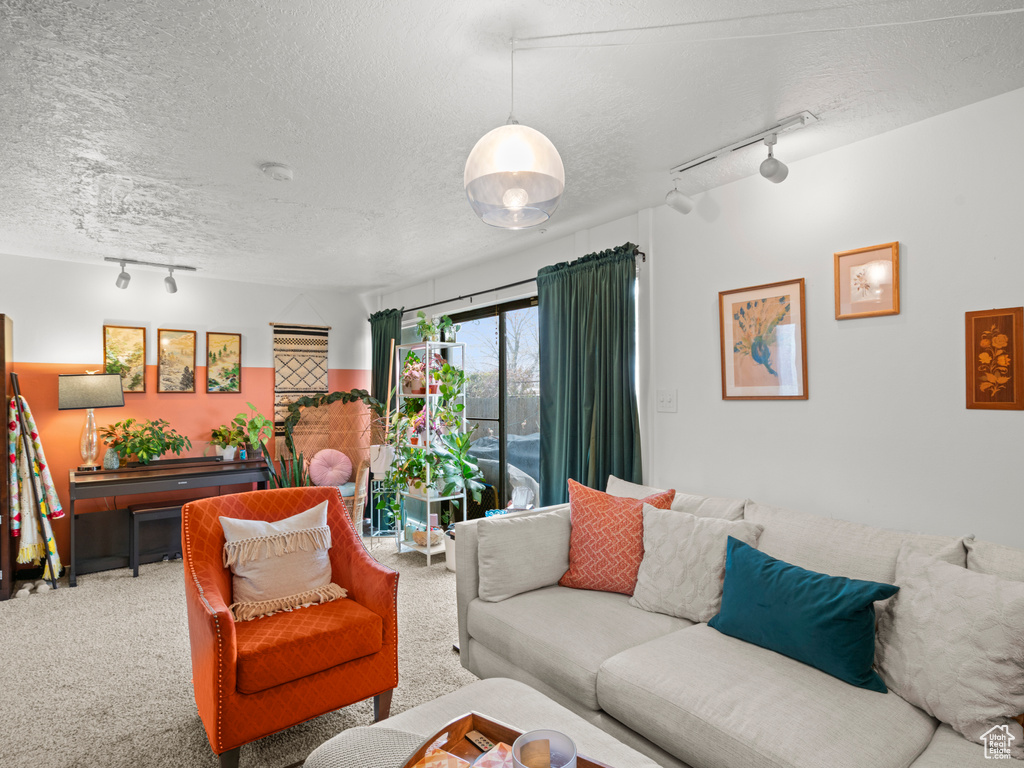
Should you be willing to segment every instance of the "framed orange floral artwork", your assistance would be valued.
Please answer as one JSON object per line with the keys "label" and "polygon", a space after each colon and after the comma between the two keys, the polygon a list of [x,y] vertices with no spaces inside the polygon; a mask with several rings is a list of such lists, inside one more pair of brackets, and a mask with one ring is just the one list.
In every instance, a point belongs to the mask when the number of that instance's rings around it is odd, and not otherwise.
{"label": "framed orange floral artwork", "polygon": [[1024,307],[966,312],[966,408],[972,409],[1024,410],[1024,371],[1021,367],[1024,362]]}

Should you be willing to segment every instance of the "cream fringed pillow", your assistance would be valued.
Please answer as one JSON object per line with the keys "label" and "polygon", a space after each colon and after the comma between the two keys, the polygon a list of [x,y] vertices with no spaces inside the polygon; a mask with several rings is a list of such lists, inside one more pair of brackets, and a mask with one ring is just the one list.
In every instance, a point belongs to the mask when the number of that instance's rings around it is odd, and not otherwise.
{"label": "cream fringed pillow", "polygon": [[226,539],[223,551],[223,563],[232,570],[232,603],[229,608],[236,621],[246,621],[280,611],[345,598],[347,591],[331,581],[332,576],[329,555],[331,535],[327,522],[327,500],[317,506],[288,518],[275,522],[219,517]]}

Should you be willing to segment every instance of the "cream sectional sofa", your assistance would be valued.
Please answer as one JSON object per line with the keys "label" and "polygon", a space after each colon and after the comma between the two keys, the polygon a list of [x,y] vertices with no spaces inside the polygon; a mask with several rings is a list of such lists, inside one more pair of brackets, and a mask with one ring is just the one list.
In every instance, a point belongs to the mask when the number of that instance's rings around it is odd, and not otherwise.
{"label": "cream sectional sofa", "polygon": [[[462,665],[482,678],[507,677],[525,682],[664,766],[703,768],[907,768],[965,768],[991,766],[981,748],[893,693],[883,694],[854,687],[800,662],[718,632],[707,625],[631,607],[627,595],[563,588],[556,582],[568,566],[569,506],[563,505],[496,518],[462,523],[456,527],[458,616]],[[967,549],[956,539],[891,531],[739,500],[680,495],[673,507],[704,516],[749,520],[764,526],[757,548],[781,560],[830,575],[894,583],[897,556],[904,541],[913,540],[917,549],[932,554],[952,547],[961,566],[969,567]],[[987,544],[997,556],[988,558],[1005,577],[1024,581],[1024,552]],[[646,490],[635,485],[636,493],[616,492],[637,497]]]}

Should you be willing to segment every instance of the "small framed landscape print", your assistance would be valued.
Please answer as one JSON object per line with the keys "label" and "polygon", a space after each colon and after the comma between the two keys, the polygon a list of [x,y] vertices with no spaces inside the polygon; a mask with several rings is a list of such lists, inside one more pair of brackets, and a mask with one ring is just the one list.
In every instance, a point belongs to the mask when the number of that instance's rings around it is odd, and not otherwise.
{"label": "small framed landscape print", "polygon": [[120,375],[123,391],[127,393],[140,393],[146,391],[145,371],[146,357],[146,327],[103,325],[103,352],[105,373],[116,373]]}
{"label": "small framed landscape print", "polygon": [[1024,370],[1020,367],[1024,361],[1024,307],[966,312],[966,408],[972,409],[1024,410]]}
{"label": "small framed landscape print", "polygon": [[726,400],[753,399],[808,399],[806,349],[804,284],[803,278],[794,280],[728,291],[719,292],[722,365],[722,397]]}
{"label": "small framed landscape print", "polygon": [[835,273],[835,298],[836,320],[899,314],[899,242],[834,253]]}
{"label": "small framed landscape print", "polygon": [[241,334],[233,333],[207,332],[206,337],[207,373],[206,393],[239,393],[241,389]]}
{"label": "small framed landscape print", "polygon": [[192,393],[196,392],[195,376],[196,332],[187,330],[158,329],[158,353],[157,392],[162,393]]}

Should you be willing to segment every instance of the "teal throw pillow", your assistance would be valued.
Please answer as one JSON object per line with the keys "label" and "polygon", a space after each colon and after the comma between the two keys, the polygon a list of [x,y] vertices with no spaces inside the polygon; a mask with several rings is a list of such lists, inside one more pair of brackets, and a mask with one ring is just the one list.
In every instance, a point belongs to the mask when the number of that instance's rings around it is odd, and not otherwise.
{"label": "teal throw pillow", "polygon": [[774,651],[805,663],[855,686],[886,693],[887,689],[879,675],[872,669],[875,649],[875,614],[873,602],[891,597],[899,590],[897,586],[823,574],[801,568],[774,558],[729,536],[721,610],[708,624],[720,632]]}

